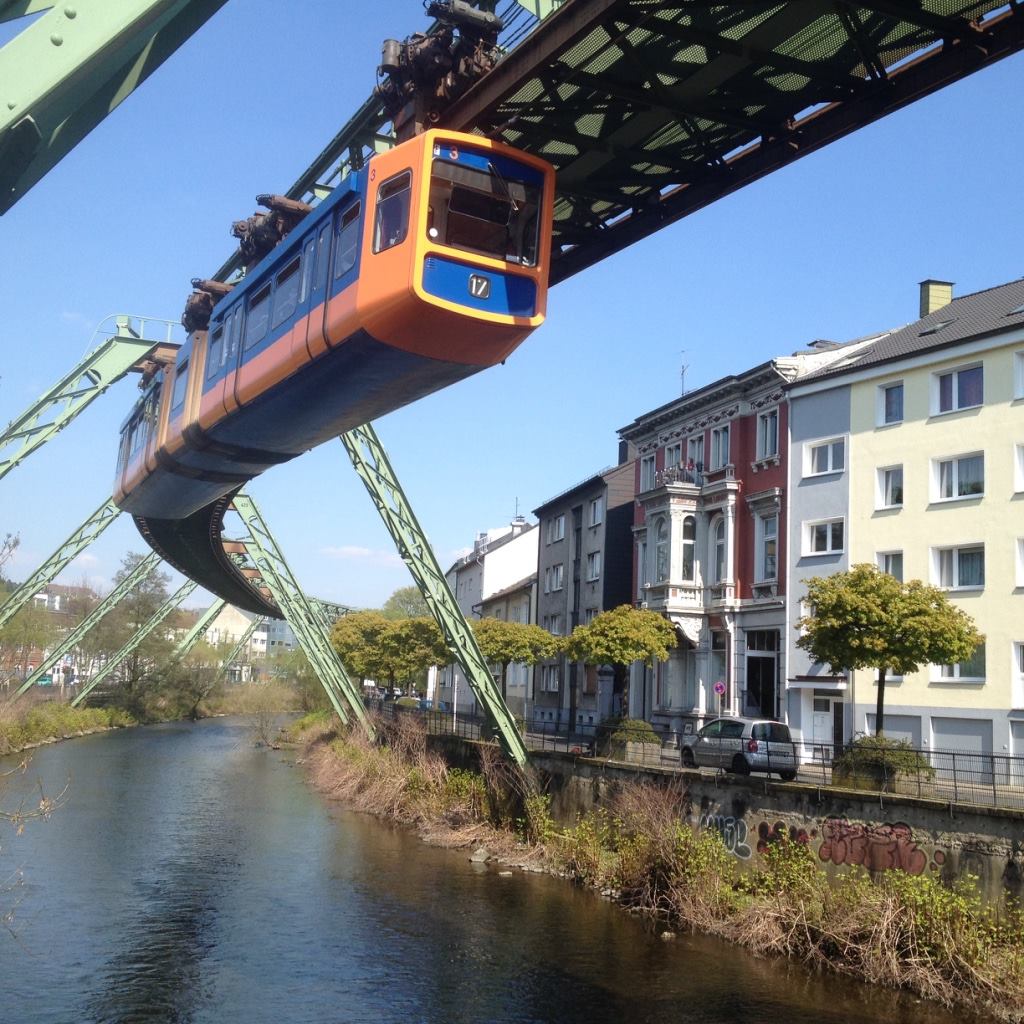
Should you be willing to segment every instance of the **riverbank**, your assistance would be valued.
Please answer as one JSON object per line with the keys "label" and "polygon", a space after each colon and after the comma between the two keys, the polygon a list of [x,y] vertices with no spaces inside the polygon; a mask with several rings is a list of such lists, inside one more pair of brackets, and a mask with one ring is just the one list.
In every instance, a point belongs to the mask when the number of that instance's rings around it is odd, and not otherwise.
{"label": "riverbank", "polygon": [[134,718],[122,710],[113,708],[72,708],[68,704],[57,702],[46,702],[32,705],[18,706],[9,705],[0,709],[0,755],[14,754],[52,742],[106,730],[137,724]]}
{"label": "riverbank", "polygon": [[560,828],[550,819],[546,797],[528,791],[491,748],[481,747],[482,761],[475,769],[453,768],[427,749],[425,733],[409,715],[379,725],[388,745],[373,746],[360,735],[339,733],[328,719],[311,716],[292,727],[312,785],[333,799],[417,830],[430,843],[474,849],[474,859],[493,857],[507,865],[564,875],[633,911],[657,917],[667,929],[684,928],[725,938],[761,955],[783,955],[813,968],[835,971],[878,986],[907,990],[938,1003],[1008,1022],[1024,1022],[1024,918],[1018,908],[998,914],[984,905],[970,882],[948,889],[936,878],[888,871],[875,880],[855,870],[830,883],[805,846],[784,837],[767,847],[753,870],[741,872],[715,831],[694,832],[684,821],[685,792],[646,784],[625,786],[612,804],[580,819],[573,828]]}

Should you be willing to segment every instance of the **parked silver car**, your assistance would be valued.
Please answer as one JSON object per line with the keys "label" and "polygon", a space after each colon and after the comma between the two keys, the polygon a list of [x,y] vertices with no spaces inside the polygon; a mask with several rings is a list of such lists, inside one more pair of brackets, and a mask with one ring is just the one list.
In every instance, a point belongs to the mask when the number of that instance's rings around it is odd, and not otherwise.
{"label": "parked silver car", "polygon": [[778,773],[783,780],[790,781],[795,778],[797,763],[795,749],[788,726],[783,723],[771,720],[736,717],[718,718],[707,724],[695,734],[683,737],[681,748],[682,764],[686,767],[706,766],[726,769],[736,774],[748,774],[752,771]]}

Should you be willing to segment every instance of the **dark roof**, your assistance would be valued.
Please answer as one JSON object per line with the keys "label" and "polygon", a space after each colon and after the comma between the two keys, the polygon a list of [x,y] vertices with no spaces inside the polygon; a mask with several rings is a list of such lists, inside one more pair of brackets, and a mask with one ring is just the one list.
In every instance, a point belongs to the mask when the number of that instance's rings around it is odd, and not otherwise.
{"label": "dark roof", "polygon": [[857,357],[837,367],[828,368],[794,382],[793,388],[812,381],[836,377],[869,367],[906,358],[919,353],[936,351],[970,340],[991,336],[1024,326],[1024,278],[960,297],[923,318],[884,336]]}

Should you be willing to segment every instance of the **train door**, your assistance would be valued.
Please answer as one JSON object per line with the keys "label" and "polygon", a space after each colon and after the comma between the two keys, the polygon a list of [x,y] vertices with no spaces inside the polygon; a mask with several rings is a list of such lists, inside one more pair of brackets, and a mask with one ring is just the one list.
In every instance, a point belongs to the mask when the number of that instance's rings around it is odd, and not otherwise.
{"label": "train door", "polygon": [[359,287],[359,248],[362,231],[362,201],[358,200],[339,212],[333,247],[333,255],[327,290],[328,298],[324,328],[324,335],[331,347],[340,344],[353,334],[359,325],[357,306],[357,294]]}
{"label": "train door", "polygon": [[185,390],[185,400],[181,415],[180,429],[183,436],[188,437],[189,428],[198,423],[203,389],[206,378],[205,371],[208,339],[209,335],[207,331],[195,331],[192,336],[192,346],[189,376]]}
{"label": "train door", "polygon": [[329,218],[326,223],[321,225],[314,239],[306,243],[306,263],[310,273],[309,308],[306,333],[306,345],[310,358],[314,359],[326,351],[325,324],[327,286],[330,259],[333,218]]}

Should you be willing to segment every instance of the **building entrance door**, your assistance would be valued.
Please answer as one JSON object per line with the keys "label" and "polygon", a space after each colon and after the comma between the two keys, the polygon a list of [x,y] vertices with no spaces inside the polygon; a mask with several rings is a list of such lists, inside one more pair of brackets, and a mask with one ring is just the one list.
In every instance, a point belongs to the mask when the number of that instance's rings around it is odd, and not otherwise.
{"label": "building entrance door", "polygon": [[776,659],[774,655],[766,656],[748,655],[746,666],[746,690],[744,708],[744,715],[772,719],[776,718]]}

